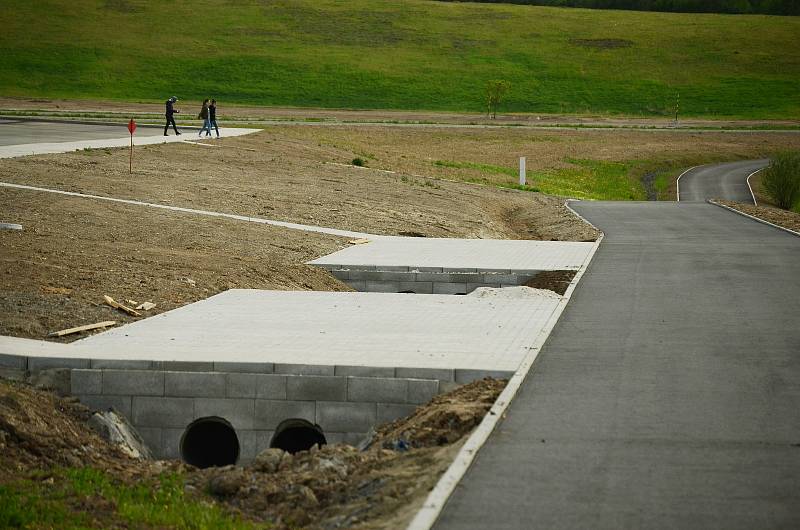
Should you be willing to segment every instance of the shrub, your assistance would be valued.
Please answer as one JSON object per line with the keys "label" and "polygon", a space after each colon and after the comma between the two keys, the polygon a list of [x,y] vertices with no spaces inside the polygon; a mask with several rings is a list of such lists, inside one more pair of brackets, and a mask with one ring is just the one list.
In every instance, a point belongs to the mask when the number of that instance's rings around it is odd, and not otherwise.
{"label": "shrub", "polygon": [[764,191],[775,203],[779,207],[786,210],[790,210],[796,205],[800,206],[800,152],[784,152],[777,155],[773,158],[761,181]]}
{"label": "shrub", "polygon": [[357,157],[353,159],[351,163],[355,166],[364,167],[365,165],[365,160],[359,157]]}

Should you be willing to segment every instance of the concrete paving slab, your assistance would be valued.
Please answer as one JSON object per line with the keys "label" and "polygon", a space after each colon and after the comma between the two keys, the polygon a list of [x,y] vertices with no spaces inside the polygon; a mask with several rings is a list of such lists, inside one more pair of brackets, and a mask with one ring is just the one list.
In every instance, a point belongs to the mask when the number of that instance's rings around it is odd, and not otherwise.
{"label": "concrete paving slab", "polygon": [[595,245],[590,242],[571,242],[547,241],[470,239],[417,238],[386,236],[373,239],[368,243],[353,246],[312,261],[308,263],[324,267],[349,267],[362,269],[372,265],[379,268],[403,266],[419,270],[431,268],[470,270],[578,270]]}
{"label": "concrete paving slab", "polygon": [[308,366],[356,366],[454,369],[492,371],[514,371],[559,303],[559,296],[532,295],[521,298],[434,295],[231,290],[202,301],[69,344],[69,356],[79,358],[127,359],[209,363],[223,358],[227,362],[266,362],[280,364],[301,360]]}

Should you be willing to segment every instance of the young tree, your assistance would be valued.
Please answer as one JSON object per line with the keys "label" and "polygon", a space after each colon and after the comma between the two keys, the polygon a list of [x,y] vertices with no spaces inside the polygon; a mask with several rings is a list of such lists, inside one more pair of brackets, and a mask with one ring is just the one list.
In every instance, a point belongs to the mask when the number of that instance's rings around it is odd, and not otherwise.
{"label": "young tree", "polygon": [[498,107],[504,96],[509,90],[511,85],[510,82],[503,80],[489,80],[486,89],[487,111],[487,115],[491,115],[493,119],[496,119],[496,115]]}

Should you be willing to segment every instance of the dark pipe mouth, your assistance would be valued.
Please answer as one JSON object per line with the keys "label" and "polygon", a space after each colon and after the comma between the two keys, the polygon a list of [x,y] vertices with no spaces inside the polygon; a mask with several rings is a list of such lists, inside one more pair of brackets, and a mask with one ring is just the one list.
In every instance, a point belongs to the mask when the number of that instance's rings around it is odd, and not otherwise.
{"label": "dark pipe mouth", "polygon": [[278,448],[283,450],[292,454],[310,449],[315,445],[322,446],[328,444],[322,430],[319,426],[303,419],[287,419],[279,424],[270,442],[270,448]]}
{"label": "dark pipe mouth", "polygon": [[181,439],[180,448],[182,458],[187,463],[200,468],[230,465],[234,464],[238,461],[240,449],[239,441],[234,428],[227,420],[219,417],[205,417],[196,420],[187,427]]}

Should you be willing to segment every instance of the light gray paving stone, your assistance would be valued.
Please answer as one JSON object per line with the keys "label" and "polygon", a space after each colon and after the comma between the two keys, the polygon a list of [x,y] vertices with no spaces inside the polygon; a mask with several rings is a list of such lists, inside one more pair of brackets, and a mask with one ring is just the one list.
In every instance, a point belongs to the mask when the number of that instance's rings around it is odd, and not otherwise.
{"label": "light gray paving stone", "polygon": [[6,368],[10,368],[16,370],[27,370],[27,357],[23,356],[4,354],[0,354],[0,367]]}
{"label": "light gray paving stone", "polygon": [[249,430],[254,428],[255,418],[255,400],[251,399],[215,398],[195,398],[194,403],[194,419],[198,419],[206,417],[220,417],[231,423],[236,430],[240,429]]}
{"label": "light gray paving stone", "polygon": [[194,418],[194,399],[190,398],[166,397],[134,396],[132,402],[132,422],[137,426],[171,428],[185,428]]}
{"label": "light gray paving stone", "polygon": [[161,452],[163,443],[162,442],[162,429],[158,428],[141,427],[136,429],[144,442],[145,445],[154,455]]}
{"label": "light gray paving stone", "polygon": [[73,395],[85,395],[98,394],[102,393],[102,373],[100,370],[78,369],[74,369],[70,371],[70,378],[71,388],[70,393]]}
{"label": "light gray paving stone", "polygon": [[76,395],[80,402],[93,411],[105,411],[112,408],[124,416],[132,422],[132,400],[131,396],[114,396],[98,394],[98,395]]}
{"label": "light gray paving stone", "polygon": [[149,370],[103,370],[103,394],[114,395],[161,396],[164,396],[164,372]]}
{"label": "light gray paving stone", "polygon": [[153,367],[153,362],[148,360],[100,359],[90,359],[90,365],[92,369],[122,369],[145,370],[151,370]]}
{"label": "light gray paving stone", "polygon": [[462,294],[466,294],[466,283],[445,283],[435,282],[433,285],[433,294],[446,294],[451,295]]}
{"label": "light gray paving stone", "polygon": [[358,402],[378,402],[405,403],[407,398],[408,388],[408,381],[404,379],[384,378],[372,378],[350,377],[347,381],[347,401]]}
{"label": "light gray paving stone", "polygon": [[408,397],[407,402],[414,404],[423,404],[428,402],[439,393],[439,380],[408,380]]}
{"label": "light gray paving stone", "polygon": [[168,372],[164,372],[165,382],[165,395],[177,397],[211,397],[222,398],[226,397],[226,379],[225,374],[212,372],[207,373],[197,372]]}
{"label": "light gray paving stone", "polygon": [[334,375],[335,369],[335,365],[318,365],[298,364],[276,363],[275,366],[275,373],[278,374],[301,375]]}
{"label": "light gray paving stone", "polygon": [[166,428],[162,430],[162,442],[160,458],[163,459],[174,459],[172,460],[182,459],[181,448],[181,442],[186,429]]}
{"label": "light gray paving stone", "polygon": [[313,423],[315,420],[316,403],[312,401],[261,400],[255,400],[255,423],[254,428],[258,430],[275,430],[282,421],[289,419],[304,419]]}
{"label": "light gray paving stone", "polygon": [[491,370],[457,369],[455,380],[456,382],[465,384],[470,382],[488,377],[499,379],[507,379],[513,375],[513,371]]}
{"label": "light gray paving stone", "polygon": [[393,421],[410,415],[416,410],[416,405],[412,404],[384,403],[377,403],[377,424],[379,425],[392,422]]}
{"label": "light gray paving stone", "polygon": [[357,366],[335,366],[335,376],[377,377],[394,377],[395,373],[395,369],[391,367],[358,366]]}
{"label": "light gray paving stone", "polygon": [[382,293],[395,293],[399,291],[399,283],[390,281],[367,281],[366,284],[365,291],[373,293],[377,292]]}
{"label": "light gray paving stone", "polygon": [[88,369],[90,368],[90,360],[82,358],[68,358],[46,357],[28,357],[28,361],[27,365],[29,371],[34,372],[55,368]]}
{"label": "light gray paving stone", "polygon": [[344,377],[328,376],[287,376],[287,399],[292,400],[335,401],[345,401],[347,398],[347,388],[348,378]]}
{"label": "light gray paving stone", "polygon": [[221,372],[247,373],[270,374],[274,372],[274,364],[265,362],[214,362],[214,371]]}
{"label": "light gray paving stone", "polygon": [[316,417],[316,422],[324,431],[341,432],[367,432],[376,425],[376,403],[330,402],[317,402]]}
{"label": "light gray paving stone", "polygon": [[427,368],[415,368],[397,367],[395,370],[395,374],[397,378],[418,379],[433,379],[441,381],[455,381],[455,369]]}

